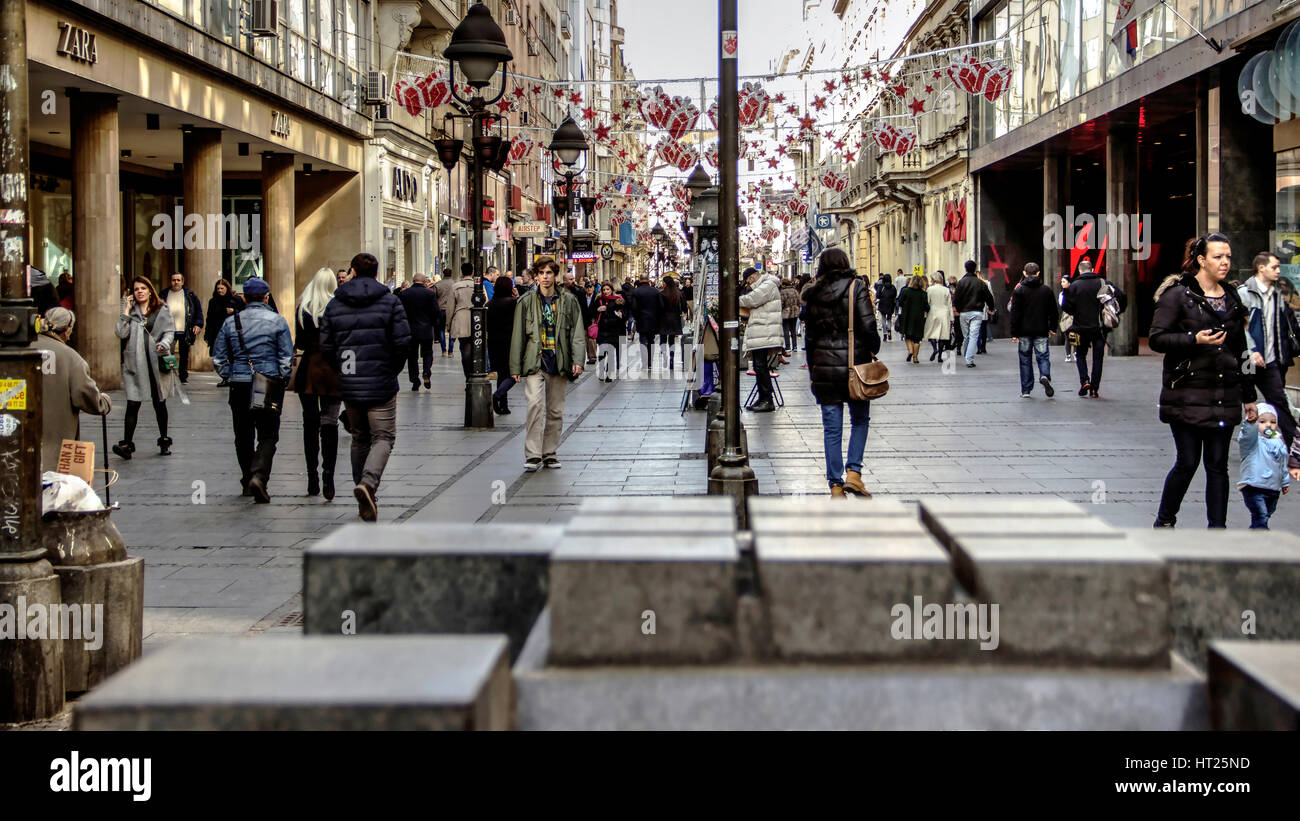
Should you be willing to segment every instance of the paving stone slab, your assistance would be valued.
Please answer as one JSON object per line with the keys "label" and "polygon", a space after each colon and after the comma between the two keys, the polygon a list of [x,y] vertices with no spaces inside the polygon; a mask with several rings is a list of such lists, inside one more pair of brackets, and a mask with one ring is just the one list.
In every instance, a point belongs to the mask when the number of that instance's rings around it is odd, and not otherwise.
{"label": "paving stone slab", "polygon": [[1208,661],[1209,696],[1213,728],[1217,730],[1300,730],[1300,642],[1236,641],[1216,641],[1209,642]]}
{"label": "paving stone slab", "polygon": [[560,541],[563,530],[558,526],[498,524],[407,524],[399,525],[349,525],[305,550],[303,568],[304,632],[311,634],[338,634],[346,621],[359,634],[451,633],[456,634],[503,633],[509,638],[512,658],[517,655],[547,597],[549,553]]}
{"label": "paving stone slab", "polygon": [[657,535],[663,538],[678,538],[695,534],[718,536],[732,536],[735,531],[734,515],[717,515],[713,514],[677,516],[668,513],[647,515],[606,513],[602,514],[586,514],[580,511],[571,517],[566,528],[566,538],[582,536],[604,536],[610,538],[618,538],[624,535]]}
{"label": "paving stone slab", "polygon": [[792,516],[808,518],[837,517],[888,517],[917,518],[917,506],[893,499],[836,499],[820,496],[796,498],[769,496],[755,496],[748,499],[748,511],[752,521],[764,516],[785,517]]}
{"label": "paving stone slab", "polygon": [[1169,568],[1157,555],[1123,538],[1077,538],[1053,540],[1050,544],[1039,538],[961,538],[953,547],[953,563],[958,581],[982,603],[998,605],[1000,640],[992,660],[1040,664],[1054,663],[1127,667],[1167,667],[1171,641]]}
{"label": "paving stone slab", "polygon": [[1094,514],[1081,505],[1056,497],[1047,497],[1027,499],[1004,496],[982,497],[965,497],[922,500],[922,516],[959,516],[1007,518],[1026,517],[1033,519],[1060,518],[1064,517],[1079,518],[1089,518]]}
{"label": "paving stone slab", "polygon": [[[911,611],[918,602],[943,604],[954,600],[954,586],[948,556],[934,540],[919,530],[919,523],[910,521],[918,530],[907,535],[886,532],[856,539],[773,535],[759,529],[754,536],[763,596],[770,624],[772,653],[777,659],[855,662],[916,659],[937,660],[961,658],[973,651],[978,642],[974,629],[970,641],[924,641],[919,633],[913,637]],[[910,614],[903,617],[899,605]]]}
{"label": "paving stone slab", "polygon": [[806,536],[810,538],[829,537],[857,537],[870,540],[896,538],[922,538],[935,544],[929,532],[915,516],[855,516],[833,515],[824,517],[786,516],[766,514],[751,519],[750,526],[756,537],[766,535],[771,537],[786,536]]}
{"label": "paving stone slab", "polygon": [[551,557],[549,602],[552,613],[551,661],[556,664],[708,663],[731,659],[736,651],[736,565],[739,554],[733,537],[693,535],[670,540],[644,536],[609,537],[567,536]]}
{"label": "paving stone slab", "polygon": [[347,637],[265,635],[257,638],[222,638],[171,642],[158,648],[81,699],[74,708],[74,730],[447,730],[510,729],[513,723],[513,690],[507,662],[507,642],[503,636]]}
{"label": "paving stone slab", "polygon": [[[698,515],[733,516],[733,504],[722,496],[596,496],[581,500],[579,510],[582,514],[635,513],[644,515],[659,514],[669,514],[675,516],[693,516]],[[639,468],[632,474],[640,474]],[[626,483],[620,479],[619,484]]]}
{"label": "paving stone slab", "polygon": [[1300,640],[1300,536],[1280,531],[1156,530],[1149,527],[1127,531],[1129,538],[1160,556],[1170,567],[1171,615],[1174,649],[1200,669],[1205,670],[1207,644],[1211,639]]}

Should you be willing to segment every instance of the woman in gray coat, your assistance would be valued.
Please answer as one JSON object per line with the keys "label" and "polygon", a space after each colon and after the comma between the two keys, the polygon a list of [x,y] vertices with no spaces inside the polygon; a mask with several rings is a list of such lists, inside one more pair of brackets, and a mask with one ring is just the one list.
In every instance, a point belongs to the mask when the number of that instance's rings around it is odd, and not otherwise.
{"label": "woman in gray coat", "polygon": [[[774,410],[772,381],[769,362],[771,356],[780,352],[783,347],[782,305],[779,280],[773,273],[765,272],[760,275],[752,291],[739,297],[739,306],[750,310],[749,319],[744,332],[744,353],[751,356],[758,386],[758,396],[756,402],[748,409],[752,412],[770,412]],[[745,271],[742,278],[746,279],[756,271],[751,268]]]}
{"label": "woman in gray coat", "polygon": [[159,297],[151,281],[138,275],[132,281],[130,295],[124,299],[122,313],[115,327],[116,336],[124,341],[122,367],[123,387],[127,402],[124,436],[112,449],[119,457],[129,460],[135,450],[133,438],[141,405],[147,396],[152,401],[159,432],[157,443],[163,456],[170,455],[172,440],[167,434],[168,414],[165,401],[175,393],[176,372],[160,372],[159,357],[171,353],[175,332],[172,317],[165,304]]}

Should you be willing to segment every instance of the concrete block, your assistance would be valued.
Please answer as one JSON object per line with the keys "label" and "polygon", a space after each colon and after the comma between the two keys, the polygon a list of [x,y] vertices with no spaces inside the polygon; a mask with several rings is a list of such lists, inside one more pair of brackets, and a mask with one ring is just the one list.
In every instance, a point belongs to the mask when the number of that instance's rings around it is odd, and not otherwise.
{"label": "concrete block", "polygon": [[[33,561],[0,562],[0,606],[4,606],[5,631],[0,636],[0,723],[25,722],[49,718],[63,711],[65,703],[63,641],[49,636],[31,637],[26,634],[33,610],[47,614],[62,601],[59,579],[46,559]],[[22,623],[24,638],[18,638],[18,626]]]}
{"label": "concrete block", "polygon": [[916,516],[883,516],[879,517],[834,515],[823,517],[797,516],[777,516],[766,514],[752,518],[750,526],[756,536],[763,535],[771,537],[835,537],[835,541],[850,538],[871,540],[890,539],[910,539],[921,538],[938,546]]}
{"label": "concrete block", "polygon": [[[64,685],[68,693],[86,692],[140,657],[143,637],[144,558],[132,557],[117,562],[72,566],[53,566],[60,579],[63,604],[82,604],[82,636],[63,639]],[[86,626],[84,619],[88,614],[97,624],[96,648],[91,650],[84,637]]]}
{"label": "concrete block", "polygon": [[1025,517],[1033,519],[1043,519],[1067,517],[1074,518],[1087,518],[1093,515],[1085,506],[1056,497],[1049,497],[1028,499],[1023,497],[994,495],[981,497],[927,498],[920,500],[921,516],[965,516],[1006,518]]}
{"label": "concrete block", "polygon": [[694,535],[731,536],[735,531],[735,521],[732,515],[692,515],[676,516],[665,513],[644,515],[634,514],[585,514],[580,512],[568,521],[566,528],[566,538],[581,536],[604,537],[627,534],[635,535],[655,534],[663,538],[677,538]]}
{"label": "concrete block", "polygon": [[952,547],[957,579],[982,602],[999,606],[1000,642],[995,659],[1040,664],[1054,663],[1130,667],[1166,667],[1170,650],[1169,570],[1161,558],[1124,538],[1074,538],[1045,541],[1039,538],[962,538]]}
{"label": "concrete block", "polygon": [[1129,538],[1162,557],[1169,566],[1173,649],[1200,669],[1205,670],[1207,642],[1212,639],[1300,640],[1300,536],[1280,531],[1258,531],[1160,530],[1145,528],[1127,531]]}
{"label": "concrete block", "polygon": [[753,496],[747,502],[751,521],[768,516],[786,517],[791,516],[807,519],[830,517],[888,517],[918,518],[918,506],[891,499],[872,499],[868,500],[854,499],[842,500],[819,496],[796,498],[776,496]]}
{"label": "concrete block", "polygon": [[81,699],[74,708],[74,730],[451,730],[510,729],[513,724],[513,690],[507,662],[507,644],[504,636],[264,636],[253,638],[216,638],[173,642],[152,652]]}
{"label": "concrete block", "polygon": [[[767,606],[773,654],[779,659],[857,662],[874,660],[951,659],[969,654],[978,641],[926,641],[895,637],[895,605],[904,604],[911,611],[918,596],[927,604],[953,602],[953,581],[947,554],[912,520],[903,520],[917,529],[912,533],[874,533],[861,539],[775,536],[760,528],[754,536],[763,596]],[[811,523],[818,526],[853,520],[839,518]],[[906,635],[911,636],[912,619],[908,618]]]}
{"label": "concrete block", "polygon": [[1212,725],[1215,730],[1277,730],[1300,731],[1300,642],[1228,641],[1210,641],[1207,668]]}
{"label": "concrete block", "polygon": [[719,662],[732,658],[736,652],[736,579],[738,550],[731,536],[688,536],[668,541],[652,536],[628,536],[624,538],[593,537],[567,537],[551,556],[549,602],[552,618],[550,662],[563,665],[656,663],[662,664]]}
{"label": "concrete block", "polygon": [[722,496],[594,496],[582,499],[577,516],[595,514],[621,514],[652,515],[665,514],[673,516],[715,516],[730,517],[732,513],[731,503]]}
{"label": "concrete block", "polygon": [[305,550],[303,590],[304,632],[311,634],[340,634],[345,611],[351,611],[357,634],[411,634],[415,633],[506,634],[513,659],[517,655],[547,597],[549,553],[561,539],[562,527],[529,525],[407,524],[397,525],[347,525]]}

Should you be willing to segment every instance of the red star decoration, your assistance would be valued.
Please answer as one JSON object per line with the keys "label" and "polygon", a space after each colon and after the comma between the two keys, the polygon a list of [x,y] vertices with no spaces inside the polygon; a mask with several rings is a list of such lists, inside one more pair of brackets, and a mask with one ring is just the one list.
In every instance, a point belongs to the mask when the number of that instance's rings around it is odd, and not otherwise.
{"label": "red star decoration", "polygon": [[624,110],[628,110],[633,106],[633,101],[629,99],[626,99],[622,101],[621,105]]}
{"label": "red star decoration", "polygon": [[531,93],[534,95],[539,95],[542,93],[543,89],[541,85],[535,84],[531,86]]}
{"label": "red star decoration", "polygon": [[868,81],[872,79],[873,75],[872,71],[869,69],[864,69],[862,73],[862,79]]}
{"label": "red star decoration", "polygon": [[935,79],[939,79],[941,76],[941,72],[937,70],[932,73],[932,78]]}
{"label": "red star decoration", "polygon": [[552,93],[555,99],[563,99],[565,95],[564,89],[559,88],[552,89]]}
{"label": "red star decoration", "polygon": [[913,116],[919,115],[919,114],[925,112],[924,99],[915,98],[908,104],[911,109]]}
{"label": "red star decoration", "polygon": [[827,102],[826,98],[819,96],[815,96],[811,103],[812,107],[816,110],[820,111],[825,109]]}
{"label": "red star decoration", "polygon": [[512,89],[513,95],[517,98],[521,98],[525,96],[526,92],[525,88],[521,86],[517,86]]}
{"label": "red star decoration", "polygon": [[833,131],[828,131],[824,133],[825,139],[830,140],[834,140],[834,135]]}
{"label": "red star decoration", "polygon": [[843,158],[845,162],[853,162],[855,158],[855,153],[851,152],[848,152],[844,154]]}
{"label": "red star decoration", "polygon": [[626,160],[628,153],[626,149],[619,149],[617,153],[620,160]]}
{"label": "red star decoration", "polygon": [[582,109],[581,113],[584,118],[589,121],[595,118],[597,112],[590,105]]}
{"label": "red star decoration", "polygon": [[768,167],[773,168],[778,168],[778,160],[774,158],[768,158],[767,163]]}
{"label": "red star decoration", "polygon": [[779,93],[772,98],[772,102],[776,104],[781,104],[785,102],[785,96],[783,93]]}
{"label": "red star decoration", "polygon": [[514,101],[504,98],[496,104],[496,106],[501,114],[505,114],[512,110]]}
{"label": "red star decoration", "polygon": [[827,93],[830,93],[835,91],[837,87],[837,82],[833,79],[824,82],[824,88]]}
{"label": "red star decoration", "polygon": [[807,115],[799,119],[800,126],[802,130],[812,131],[815,125],[815,121],[813,117],[809,115]]}
{"label": "red star decoration", "polygon": [[572,104],[577,105],[582,105],[582,97],[580,93],[575,91],[569,95],[569,100]]}
{"label": "red star decoration", "polygon": [[838,139],[834,141],[835,150],[843,150],[846,146],[846,142],[842,139]]}
{"label": "red star decoration", "polygon": [[900,82],[896,85],[891,87],[891,91],[899,97],[903,97],[906,93],[907,89],[906,85]]}
{"label": "red star decoration", "polygon": [[879,76],[880,80],[884,83],[890,82],[891,77],[889,73],[882,71]]}
{"label": "red star decoration", "polygon": [[601,124],[595,127],[594,131],[596,139],[601,142],[609,141],[611,126]]}
{"label": "red star decoration", "polygon": [[785,145],[778,145],[776,149],[776,153],[781,156],[787,156],[787,150]]}
{"label": "red star decoration", "polygon": [[925,91],[928,95],[929,94],[933,93],[934,89],[935,88],[931,85],[926,85],[925,87]]}
{"label": "red star decoration", "polygon": [[611,121],[616,124],[621,122],[622,116],[619,112],[615,112],[611,114]]}
{"label": "red star decoration", "polygon": [[793,104],[789,104],[786,108],[787,113],[792,116],[798,116],[799,110],[797,106]]}
{"label": "red star decoration", "polygon": [[846,87],[852,84],[853,79],[852,75],[846,74],[841,77],[841,84]]}

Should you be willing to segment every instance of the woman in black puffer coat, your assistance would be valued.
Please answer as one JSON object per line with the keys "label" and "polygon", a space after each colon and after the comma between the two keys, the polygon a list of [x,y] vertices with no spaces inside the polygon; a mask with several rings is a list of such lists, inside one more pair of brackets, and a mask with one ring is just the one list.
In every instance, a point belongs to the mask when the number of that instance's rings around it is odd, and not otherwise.
{"label": "woman in black puffer coat", "polygon": [[[489,358],[494,363],[508,363],[512,339],[516,299],[513,281],[508,277],[500,276],[494,284],[493,298],[488,302],[487,325]],[[501,416],[511,414],[508,405],[508,393],[516,382],[504,366],[498,366],[497,387],[493,394],[493,411]]]}
{"label": "woman in black puffer coat", "polygon": [[1228,237],[1217,233],[1188,241],[1181,274],[1169,277],[1158,290],[1149,341],[1152,351],[1165,354],[1159,405],[1159,419],[1170,425],[1176,448],[1176,462],[1166,478],[1155,527],[1173,527],[1182,502],[1199,463],[1203,461],[1206,473],[1206,500],[1209,528],[1225,528],[1229,489],[1228,458],[1230,441],[1244,411],[1247,421],[1254,421],[1256,392],[1252,375],[1242,373],[1243,354],[1247,347],[1245,328],[1248,313],[1234,288],[1222,286],[1231,268],[1231,249]]}
{"label": "woman in black puffer coat", "polygon": [[[848,394],[848,353],[849,285],[855,283],[853,296],[854,326],[854,362],[859,365],[873,361],[881,345],[869,287],[858,280],[845,253],[839,249],[829,249],[821,254],[816,279],[802,291],[801,299],[806,305],[805,314],[807,361],[814,397],[821,407],[828,481],[832,496],[843,497],[846,490],[860,496],[870,497],[861,480],[862,462],[869,430],[869,401],[851,401]],[[842,451],[843,405],[846,401],[849,405],[851,421],[847,466]]]}

